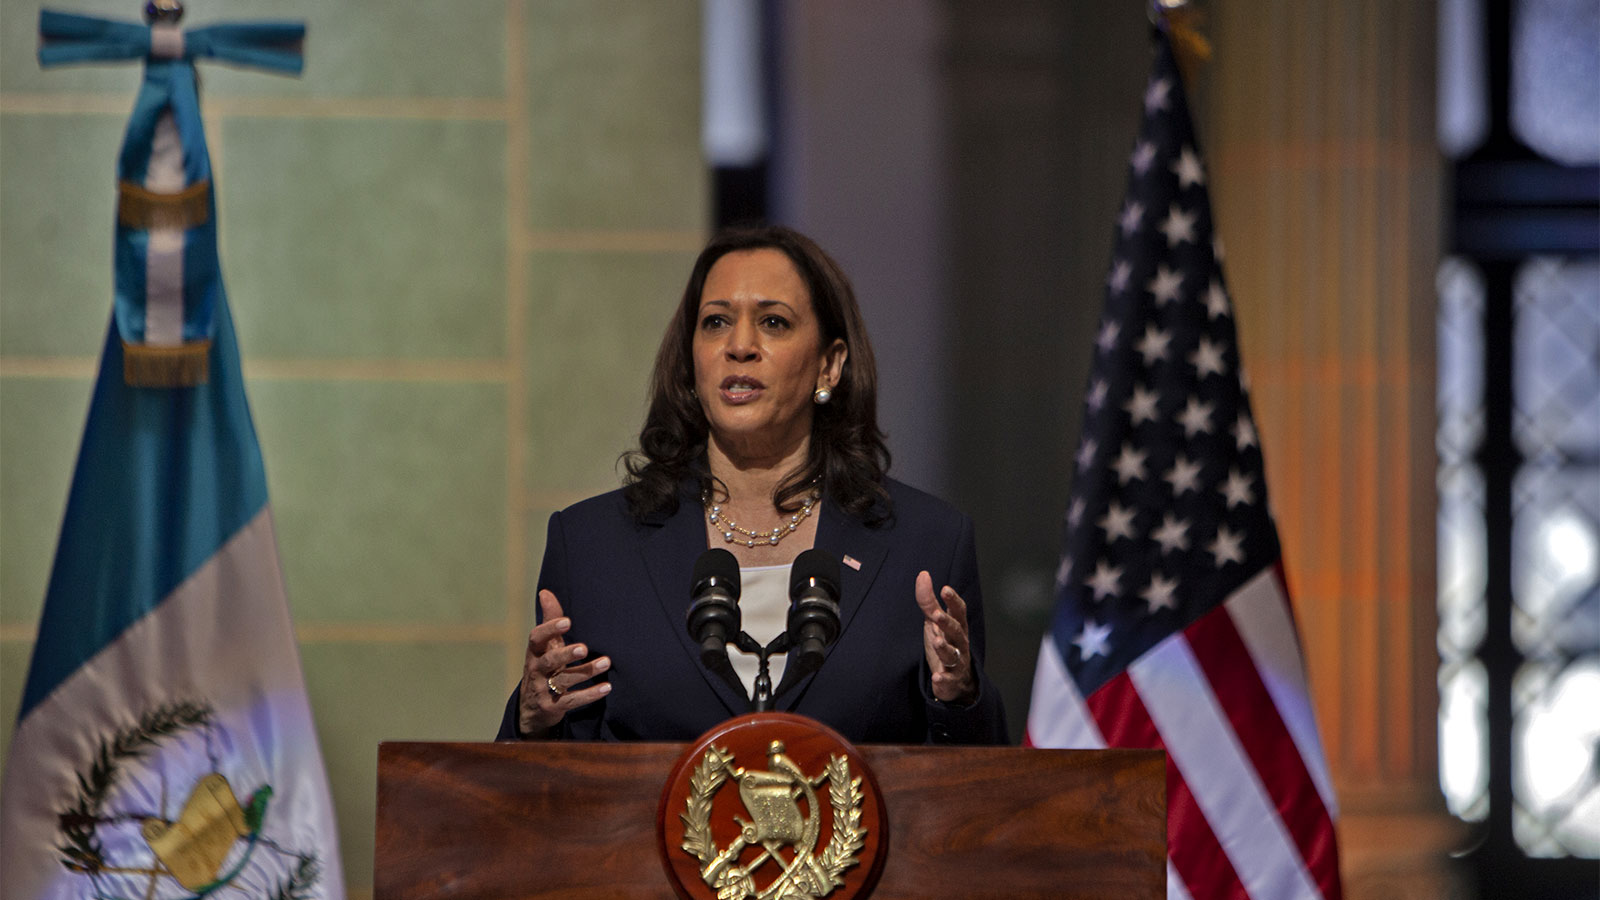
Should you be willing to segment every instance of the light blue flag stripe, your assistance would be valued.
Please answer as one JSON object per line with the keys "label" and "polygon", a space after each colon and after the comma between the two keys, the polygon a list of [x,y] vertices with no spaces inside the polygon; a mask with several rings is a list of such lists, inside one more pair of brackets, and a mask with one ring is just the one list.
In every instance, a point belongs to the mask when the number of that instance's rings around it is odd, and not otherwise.
{"label": "light blue flag stripe", "polygon": [[216,326],[210,360],[210,382],[192,388],[134,388],[124,384],[121,340],[114,325],[109,330],[71,490],[19,716],[19,721],[78,668],[154,608],[268,503],[264,467],[246,398],[234,332],[226,302],[218,296]]}

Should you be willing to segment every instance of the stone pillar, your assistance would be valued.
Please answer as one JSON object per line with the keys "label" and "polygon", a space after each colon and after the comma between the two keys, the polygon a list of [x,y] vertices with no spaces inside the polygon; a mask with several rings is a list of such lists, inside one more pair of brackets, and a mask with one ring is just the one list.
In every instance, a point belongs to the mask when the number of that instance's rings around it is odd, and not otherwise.
{"label": "stone pillar", "polygon": [[1446,851],[1463,848],[1467,836],[1444,811],[1436,777],[1434,275],[1440,252],[1441,161],[1435,146],[1435,29],[1433,4],[1352,3],[1279,4],[1258,2],[1207,5],[1216,56],[1195,91],[1226,260],[1289,578],[1308,658],[1313,692],[1342,805],[1341,845],[1347,897],[1445,897],[1460,892],[1445,867]]}

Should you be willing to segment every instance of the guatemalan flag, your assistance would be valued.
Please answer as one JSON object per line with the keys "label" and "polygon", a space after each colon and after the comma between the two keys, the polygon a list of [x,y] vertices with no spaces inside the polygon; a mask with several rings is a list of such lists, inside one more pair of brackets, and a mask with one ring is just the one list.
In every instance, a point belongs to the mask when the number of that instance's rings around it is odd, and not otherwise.
{"label": "guatemalan flag", "polygon": [[1232,305],[1225,286],[1201,159],[1167,33],[1158,30],[1156,62],[1144,96],[1144,118],[1134,151],[1087,396],[1052,625],[1042,644],[1028,717],[1028,741],[1037,747],[1154,747],[1168,752],[1168,898],[1279,900],[1332,900],[1342,893],[1335,833],[1336,801],[1312,711],[1300,646],[1282,574],[1277,533],[1268,507],[1262,454],[1240,368]]}
{"label": "guatemalan flag", "polygon": [[284,71],[299,71],[302,25],[229,25],[184,32],[171,20],[148,26],[45,12],[41,18],[42,63],[144,58],[145,74],[120,158],[115,302],[17,724],[0,788],[0,895],[6,898],[343,897],[335,823],[288,612],[261,457],[244,391],[239,356],[216,256],[215,203],[191,60],[204,55]]}

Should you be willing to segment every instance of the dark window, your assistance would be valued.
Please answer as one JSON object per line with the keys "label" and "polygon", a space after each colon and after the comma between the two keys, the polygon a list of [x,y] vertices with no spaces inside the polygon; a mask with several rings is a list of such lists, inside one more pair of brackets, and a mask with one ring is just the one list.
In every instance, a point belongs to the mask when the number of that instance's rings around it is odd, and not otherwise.
{"label": "dark window", "polygon": [[1441,782],[1452,813],[1481,825],[1482,839],[1470,855],[1484,896],[1595,896],[1600,840],[1600,168],[1600,3],[1593,0],[1440,0],[1440,144],[1454,162],[1448,257],[1439,269],[1438,355],[1440,748]]}

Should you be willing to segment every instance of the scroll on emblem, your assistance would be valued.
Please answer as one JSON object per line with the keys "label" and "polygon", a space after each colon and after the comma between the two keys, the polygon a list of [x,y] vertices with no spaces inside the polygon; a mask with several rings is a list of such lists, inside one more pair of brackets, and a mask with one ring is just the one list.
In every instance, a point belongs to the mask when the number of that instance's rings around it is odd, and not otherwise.
{"label": "scroll on emblem", "polygon": [[760,713],[733,719],[704,736],[681,757],[663,793],[661,814],[663,862],[681,898],[784,900],[864,896],[878,878],[888,823],[873,778],[854,748],[827,727],[803,717],[778,713]]}

